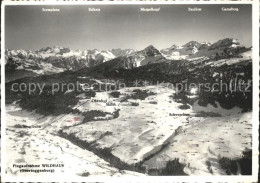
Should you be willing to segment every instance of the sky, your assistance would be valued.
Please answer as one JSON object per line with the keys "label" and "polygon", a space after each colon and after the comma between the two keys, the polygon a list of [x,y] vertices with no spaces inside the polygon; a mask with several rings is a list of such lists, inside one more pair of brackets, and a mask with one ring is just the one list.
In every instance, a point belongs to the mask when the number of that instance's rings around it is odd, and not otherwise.
{"label": "sky", "polygon": [[[75,5],[71,6],[65,5],[61,6],[45,5],[22,5],[18,6],[10,5],[5,7],[5,49],[11,49],[38,50],[44,47],[57,45],[82,50],[95,49],[108,50],[114,48],[119,48],[124,49],[129,48],[139,50],[151,45],[159,49],[167,48],[175,44],[181,46],[190,41],[208,42],[212,43],[224,38],[233,38],[238,39],[240,43],[246,46],[252,46],[252,9],[251,5],[228,5],[223,5],[124,5]],[[140,7],[147,8],[160,8],[160,12],[141,12]],[[227,12],[221,11],[222,7],[232,8],[239,8],[239,12]],[[202,8],[202,12],[191,12],[187,11],[188,7],[195,7]],[[48,12],[42,11],[42,8],[59,8],[60,12]],[[87,8],[100,8],[101,12],[90,12]]]}

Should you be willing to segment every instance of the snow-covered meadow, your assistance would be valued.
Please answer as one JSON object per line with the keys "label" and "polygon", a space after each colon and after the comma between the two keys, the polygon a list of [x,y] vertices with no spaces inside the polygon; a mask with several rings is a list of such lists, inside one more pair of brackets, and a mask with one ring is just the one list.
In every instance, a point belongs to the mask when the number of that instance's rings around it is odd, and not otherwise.
{"label": "snow-covered meadow", "polygon": [[[83,95],[79,95],[80,99],[75,108],[82,112],[97,110],[112,114],[119,110],[119,115],[111,119],[111,114],[101,118],[97,117],[94,121],[84,122],[84,115],[75,113],[56,116],[42,116],[32,111],[22,110],[16,103],[6,106],[7,142],[7,162],[8,174],[24,176],[35,173],[19,173],[18,169],[12,168],[13,164],[40,163],[63,163],[65,168],[55,168],[55,175],[69,174],[73,176],[85,176],[106,175],[110,176],[133,175],[145,175],[131,171],[121,171],[102,158],[96,155],[89,149],[85,150],[59,135],[60,130],[67,135],[71,135],[80,140],[90,144],[96,144],[91,148],[98,149],[110,149],[113,156],[130,165],[140,163],[148,169],[164,168],[167,162],[176,158],[185,165],[184,172],[189,175],[204,175],[208,174],[219,175],[226,174],[218,162],[220,157],[226,157],[232,159],[241,158],[244,151],[251,149],[252,137],[252,131],[251,112],[242,113],[238,107],[228,110],[224,109],[219,106],[215,107],[209,105],[205,107],[199,106],[196,102],[188,109],[179,109],[182,104],[174,101],[171,96],[175,93],[173,89],[163,86],[144,86],[119,89],[120,95],[117,99],[108,92],[97,92],[95,97],[87,98]],[[123,100],[126,96],[133,94],[136,89],[149,91],[150,95],[143,100],[130,98]],[[193,115],[202,111],[219,113],[222,117],[197,117]],[[209,171],[209,161],[211,166]],[[22,127],[18,125],[27,125]]]}

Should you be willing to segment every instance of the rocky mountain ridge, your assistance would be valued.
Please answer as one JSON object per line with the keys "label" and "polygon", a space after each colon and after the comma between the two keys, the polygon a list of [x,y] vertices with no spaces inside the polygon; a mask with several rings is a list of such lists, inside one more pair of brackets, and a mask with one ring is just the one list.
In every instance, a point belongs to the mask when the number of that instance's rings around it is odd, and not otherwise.
{"label": "rocky mountain ridge", "polygon": [[[73,50],[69,48],[57,46],[50,47],[46,47],[36,51],[24,50],[5,50],[5,60],[7,75],[7,81],[10,75],[10,80],[22,77],[49,74],[63,72],[67,70],[78,70],[87,67],[94,67],[103,63],[108,69],[120,68],[129,69],[155,63],[168,62],[179,60],[190,60],[203,57],[204,59],[225,56],[232,56],[246,48],[238,42],[238,40],[230,38],[226,38],[218,41],[212,44],[205,42],[190,41],[182,46],[173,45],[168,48],[160,50],[156,49],[152,44],[142,50],[138,51],[131,49],[112,49],[107,51],[95,49],[91,50]],[[19,75],[17,77],[13,75]]]}
{"label": "rocky mountain ridge", "polygon": [[191,41],[187,43],[182,46],[178,46],[174,45],[168,48],[164,49],[161,50],[161,53],[168,59],[175,60],[193,58],[205,56],[208,57],[214,57],[220,55],[228,54],[232,55],[233,54],[240,49],[246,48],[238,42],[238,40],[236,39],[230,38],[227,38],[220,40],[212,44],[208,42],[203,42]]}

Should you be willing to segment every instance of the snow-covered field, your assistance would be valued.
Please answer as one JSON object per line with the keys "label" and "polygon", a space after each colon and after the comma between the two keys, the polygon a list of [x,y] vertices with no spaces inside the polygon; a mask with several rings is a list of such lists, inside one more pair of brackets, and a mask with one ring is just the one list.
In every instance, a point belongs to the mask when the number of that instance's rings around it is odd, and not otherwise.
{"label": "snow-covered field", "polygon": [[[174,134],[175,130],[186,122],[186,117],[173,117],[168,114],[171,113],[180,113],[184,112],[188,114],[191,110],[179,111],[178,106],[181,105],[170,101],[169,96],[173,93],[167,88],[160,88],[159,90],[155,87],[147,87],[148,90],[159,94],[148,96],[144,101],[129,99],[128,102],[138,102],[140,106],[133,106],[126,103],[121,103],[117,106],[111,106],[107,107],[104,102],[93,103],[87,103],[79,108],[90,109],[90,105],[96,109],[107,111],[119,108],[120,110],[120,114],[118,118],[111,120],[103,121],[96,121],[69,128],[63,131],[69,134],[74,133],[78,138],[86,140],[88,142],[96,141],[98,139],[98,148],[104,148],[108,147],[113,149],[112,153],[129,164],[136,163],[140,161],[164,143],[168,138]],[[113,101],[119,100],[109,96],[104,92],[95,97],[100,99]],[[104,137],[100,140],[100,136],[106,132],[112,132],[112,134]],[[122,94],[129,92],[130,88],[125,88],[119,91]],[[157,102],[157,104],[149,103],[152,101]],[[138,89],[136,88],[131,88],[131,90]]]}
{"label": "snow-covered field", "polygon": [[251,113],[247,113],[243,114],[236,114],[229,116],[222,117],[198,118],[188,118],[188,127],[179,134],[169,140],[170,144],[166,149],[146,162],[144,163],[151,167],[164,167],[167,161],[172,160],[175,158],[179,158],[181,163],[184,163],[186,166],[184,170],[187,174],[194,175],[202,175],[211,174],[208,169],[207,162],[210,162],[212,170],[214,175],[225,175],[226,173],[220,166],[218,162],[220,157],[224,157],[232,159],[242,158],[242,152],[251,149],[252,143]]}
{"label": "snow-covered field", "polygon": [[[21,173],[19,168],[14,168],[13,165],[38,164],[63,164],[64,167],[55,168],[55,173],[44,173],[44,176],[53,178],[66,175],[70,177],[81,176],[122,176],[127,175],[140,176],[144,174],[128,171],[121,171],[109,165],[109,163],[100,158],[91,152],[83,149],[60,137],[53,133],[56,130],[50,131],[44,127],[51,122],[58,118],[50,117],[48,118],[40,116],[32,112],[24,111],[15,105],[10,105],[6,107],[6,117],[7,121],[6,136],[7,141],[6,144],[6,150],[8,153],[6,154],[7,168],[7,174],[14,176],[34,176],[38,173],[31,172]],[[18,128],[13,126],[18,124],[23,125],[31,126],[34,128]],[[44,169],[42,168],[29,168],[32,169]],[[48,169],[54,169],[52,168],[45,168]]]}
{"label": "snow-covered field", "polygon": [[[107,92],[97,92],[95,97],[88,99],[84,95],[80,95],[81,99],[75,107],[82,112],[94,110],[99,110],[104,112],[113,113],[119,109],[119,116],[113,119],[109,116],[81,124],[84,118],[81,114],[71,114],[56,116],[41,116],[34,113],[22,110],[15,104],[6,106],[7,131],[7,160],[8,174],[23,176],[28,173],[20,173],[13,168],[13,164],[40,163],[62,163],[65,167],[55,169],[57,176],[64,174],[74,176],[82,176],[86,171],[88,176],[103,175],[117,176],[126,175],[145,175],[129,171],[120,171],[92,152],[83,149],[75,145],[58,135],[60,128],[65,133],[69,135],[73,135],[77,138],[88,143],[95,143],[95,148],[99,149],[110,148],[113,155],[129,165],[136,163],[143,162],[148,169],[157,168],[164,168],[168,161],[177,158],[185,165],[184,172],[190,175],[210,174],[206,161],[209,161],[214,175],[225,174],[225,172],[218,163],[219,157],[236,158],[241,157],[243,151],[251,149],[252,140],[251,135],[252,130],[251,113],[241,113],[240,108],[235,108],[228,110],[213,106],[201,107],[196,103],[189,109],[182,110],[178,107],[183,104],[174,102],[170,96],[175,92],[171,89],[163,86],[148,86],[144,87],[137,87],[125,88],[118,90],[120,94],[119,98],[114,98]],[[134,89],[147,90],[156,94],[148,96],[145,100],[133,99],[124,102],[120,101],[127,95],[132,94]],[[214,112],[222,115],[222,117],[197,117],[191,115],[202,111],[207,112]],[[34,125],[41,126],[38,128],[15,128],[17,124],[25,125],[29,126]],[[140,104],[133,107],[132,102]],[[112,102],[115,105],[107,105]],[[54,174],[45,174],[52,176]]]}

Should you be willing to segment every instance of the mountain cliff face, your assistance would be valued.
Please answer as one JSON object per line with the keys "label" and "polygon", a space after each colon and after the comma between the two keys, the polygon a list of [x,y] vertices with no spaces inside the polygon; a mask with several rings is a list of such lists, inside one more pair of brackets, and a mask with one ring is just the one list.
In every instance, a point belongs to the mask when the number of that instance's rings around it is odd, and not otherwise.
{"label": "mountain cliff face", "polygon": [[101,64],[99,68],[99,69],[103,70],[107,70],[107,71],[115,69],[131,69],[145,65],[154,63],[158,63],[163,62],[168,60],[163,56],[162,55],[159,50],[157,50],[154,46],[150,45],[142,50],[134,52],[128,55],[122,56],[114,59],[106,63]]}
{"label": "mountain cliff face", "polygon": [[112,59],[115,58],[115,55],[109,51],[95,50],[86,50],[88,51],[75,50],[75,51],[68,48],[55,46],[53,47],[47,47],[36,51],[20,50],[5,50],[5,59],[7,74],[7,76],[12,76],[12,79],[15,79],[14,74],[29,76],[55,73],[62,72],[68,70],[76,70],[80,69],[84,67],[93,67],[97,65]]}
{"label": "mountain cliff face", "polygon": [[162,54],[167,58],[171,60],[175,60],[186,59],[193,55],[197,55],[195,54],[199,52],[199,50],[203,49],[207,49],[209,47],[210,43],[200,43],[196,41],[190,41],[182,46],[178,46],[174,45],[169,48],[163,49],[161,51]]}
{"label": "mountain cliff face", "polygon": [[92,50],[84,51],[77,50],[75,51],[68,48],[67,48],[55,46],[53,48],[49,47],[43,48],[37,51],[17,50],[16,51],[12,50],[6,50],[5,57],[6,55],[6,62],[10,58],[17,63],[21,63],[22,68],[24,65],[26,68],[26,63],[35,64],[33,65],[38,65],[42,63],[50,64],[55,67],[62,69],[69,70],[75,70],[79,69],[83,67],[92,67],[96,65],[112,59],[116,57],[109,51]]}
{"label": "mountain cliff face", "polygon": [[205,60],[209,58],[214,58],[218,57],[219,59],[223,57],[233,57],[234,55],[238,55],[241,50],[245,50],[245,47],[240,44],[237,40],[229,38],[225,38],[227,39],[220,40],[215,43],[211,44],[207,42],[202,42],[200,43],[196,41],[191,41],[187,43],[182,46],[173,45],[169,48],[164,49],[160,51],[151,45],[140,51],[136,51],[131,53],[124,56],[119,57],[115,59],[109,63],[103,66],[110,70],[114,68],[119,69],[119,68],[126,69],[131,69],[149,64],[159,63],[164,62],[169,62],[179,60]]}
{"label": "mountain cliff face", "polygon": [[151,45],[140,51],[134,52],[134,53],[129,55],[125,57],[124,62],[128,62],[133,64],[133,67],[137,67],[142,66],[148,64],[161,62],[166,60],[164,56],[162,56],[162,54],[153,46]]}
{"label": "mountain cliff face", "polygon": [[117,57],[119,57],[129,55],[136,51],[137,50],[129,49],[111,49],[110,52],[112,53]]}
{"label": "mountain cliff face", "polygon": [[230,38],[226,38],[221,40],[220,40],[212,44],[205,42],[200,43],[196,41],[192,41],[187,43],[182,46],[179,47],[175,45],[171,46],[170,48],[162,49],[161,52],[167,59],[175,60],[192,58],[199,57],[211,57],[220,56],[226,54],[230,54],[230,55],[239,50],[245,48],[238,41],[238,40]]}

